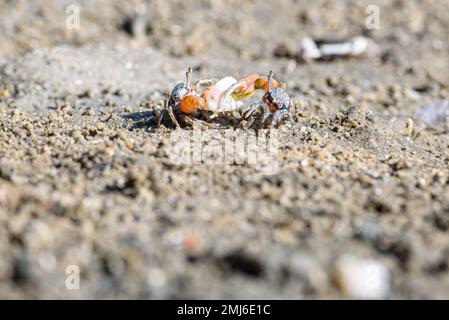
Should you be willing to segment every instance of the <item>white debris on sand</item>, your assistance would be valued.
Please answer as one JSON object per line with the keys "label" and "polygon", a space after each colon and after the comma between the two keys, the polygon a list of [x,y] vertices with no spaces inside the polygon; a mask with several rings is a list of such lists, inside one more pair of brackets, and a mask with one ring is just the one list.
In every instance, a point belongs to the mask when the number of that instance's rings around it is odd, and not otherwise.
{"label": "white debris on sand", "polygon": [[319,59],[323,59],[351,57],[356,57],[367,53],[369,56],[378,54],[378,46],[372,40],[362,36],[357,36],[349,39],[314,39],[310,37],[305,37],[301,42],[301,54],[304,60]]}
{"label": "white debris on sand", "polygon": [[371,259],[363,259],[349,254],[343,256],[338,259],[335,265],[335,280],[339,287],[346,296],[357,299],[383,299],[387,297],[390,291],[390,275],[388,269],[380,263]]}

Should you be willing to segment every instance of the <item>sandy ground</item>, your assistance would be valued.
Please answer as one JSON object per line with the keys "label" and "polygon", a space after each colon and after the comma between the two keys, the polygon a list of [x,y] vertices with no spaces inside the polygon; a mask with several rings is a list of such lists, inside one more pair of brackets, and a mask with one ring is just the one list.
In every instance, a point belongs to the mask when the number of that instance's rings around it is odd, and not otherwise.
{"label": "sandy ground", "polygon": [[[441,105],[440,113],[449,112],[443,103],[449,99],[449,5],[448,1],[178,1],[80,1],[80,30],[65,28],[66,10],[71,1],[0,1],[0,231],[0,298],[333,298],[362,297],[354,287],[367,291],[359,276],[368,260],[382,268],[387,274],[380,278],[383,298],[449,298],[449,127],[443,116],[429,120],[430,107]],[[253,165],[174,164],[169,136],[174,129],[156,127],[155,116],[162,109],[163,95],[182,79],[188,66],[195,68],[194,78],[215,78],[273,71],[297,103],[292,119],[279,128],[278,171],[265,176]],[[375,57],[306,64],[291,58],[279,57],[280,50],[295,53],[303,36],[350,36],[362,34],[371,37],[381,49]],[[380,30],[365,30],[367,4],[380,6]],[[74,264],[80,268],[80,289],[68,291],[66,268]],[[238,119],[227,128],[239,128]],[[348,263],[348,254],[356,263]]]}

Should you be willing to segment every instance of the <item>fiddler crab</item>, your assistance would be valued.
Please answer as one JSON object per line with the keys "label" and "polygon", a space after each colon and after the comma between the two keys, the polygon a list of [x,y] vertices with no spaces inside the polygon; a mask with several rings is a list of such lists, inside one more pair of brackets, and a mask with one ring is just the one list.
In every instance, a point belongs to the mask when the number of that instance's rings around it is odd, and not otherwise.
{"label": "fiddler crab", "polygon": [[[288,110],[294,103],[287,93],[273,77],[273,73],[270,71],[267,77],[261,76],[254,74],[247,76],[239,81],[232,77],[228,76],[216,82],[212,80],[199,80],[192,84],[192,70],[190,67],[186,74],[186,83],[181,82],[174,87],[165,103],[165,107],[158,119],[158,125],[160,126],[164,116],[168,115],[172,122],[178,127],[180,127],[178,119],[187,124],[192,125],[200,120],[191,116],[198,111],[208,111],[210,115],[209,119],[216,117],[221,113],[230,113],[234,111],[241,111],[244,119],[247,121],[245,128],[250,128],[258,118],[259,120],[259,127],[264,129],[266,120],[271,117],[271,121],[269,127],[271,129],[282,122],[287,115],[292,120]],[[255,91],[259,89],[265,92],[261,101],[247,105],[243,101],[252,96]]]}

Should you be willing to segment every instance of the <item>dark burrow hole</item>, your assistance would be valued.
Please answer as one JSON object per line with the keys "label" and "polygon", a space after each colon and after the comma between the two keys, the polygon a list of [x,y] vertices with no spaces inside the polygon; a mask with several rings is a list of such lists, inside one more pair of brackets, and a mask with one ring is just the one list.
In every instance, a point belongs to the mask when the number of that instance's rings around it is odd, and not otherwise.
{"label": "dark burrow hole", "polygon": [[249,276],[256,277],[262,277],[264,274],[264,267],[260,260],[257,258],[248,254],[241,250],[238,250],[226,255],[220,259],[219,264],[223,264],[232,270],[240,272]]}

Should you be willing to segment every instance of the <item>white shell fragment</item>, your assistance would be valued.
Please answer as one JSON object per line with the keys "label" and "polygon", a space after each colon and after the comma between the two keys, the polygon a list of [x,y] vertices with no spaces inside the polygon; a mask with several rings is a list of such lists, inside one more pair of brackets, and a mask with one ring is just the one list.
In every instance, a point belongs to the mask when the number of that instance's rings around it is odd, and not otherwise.
{"label": "white shell fragment", "polygon": [[339,287],[346,296],[356,299],[383,299],[387,297],[390,291],[390,275],[388,269],[380,263],[371,259],[363,259],[350,255],[344,255],[338,259],[335,265],[335,280]]}
{"label": "white shell fragment", "polygon": [[302,40],[301,46],[302,50],[302,55],[304,59],[317,59],[321,57],[322,53],[313,39],[309,37],[307,37]]}
{"label": "white shell fragment", "polygon": [[366,37],[361,36],[357,36],[349,39],[337,40],[318,40],[307,37],[302,40],[301,45],[301,55],[304,60],[308,60],[329,59],[341,57],[356,57],[368,53],[370,48],[377,48],[377,45]]}

